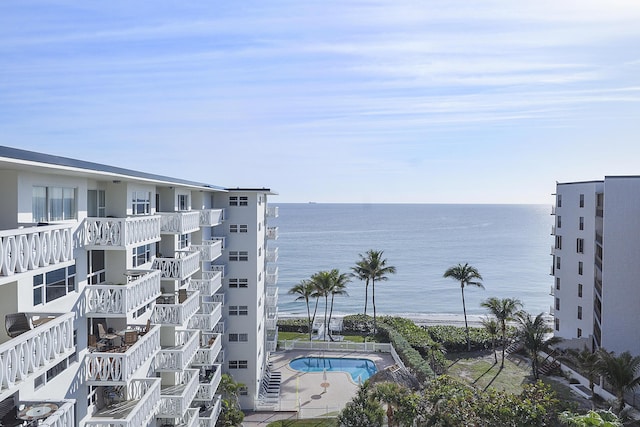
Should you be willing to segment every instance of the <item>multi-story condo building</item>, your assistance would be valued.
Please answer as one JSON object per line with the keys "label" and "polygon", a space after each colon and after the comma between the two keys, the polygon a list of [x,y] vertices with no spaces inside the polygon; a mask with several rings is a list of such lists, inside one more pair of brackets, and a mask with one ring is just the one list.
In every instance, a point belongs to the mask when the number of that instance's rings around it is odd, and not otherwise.
{"label": "multi-story condo building", "polygon": [[0,334],[0,425],[30,423],[63,427],[214,426],[222,408],[218,387],[223,372],[244,384],[239,401],[245,410],[260,405],[260,383],[267,370],[269,352],[275,350],[277,310],[277,248],[267,243],[277,237],[278,229],[267,225],[267,217],[277,216],[277,207],[267,206],[267,197],[274,194],[267,188],[233,189],[0,146],[0,305],[6,326]]}
{"label": "multi-story condo building", "polygon": [[554,299],[555,335],[568,340],[581,340],[586,344],[595,348],[601,347],[617,353],[627,351],[640,356],[640,330],[637,326],[637,314],[640,307],[640,241],[634,237],[640,230],[640,176],[607,176],[601,181],[558,183],[556,190],[556,204],[552,211],[556,221],[551,231],[556,240],[552,247],[553,263],[551,271],[555,281],[551,288]]}

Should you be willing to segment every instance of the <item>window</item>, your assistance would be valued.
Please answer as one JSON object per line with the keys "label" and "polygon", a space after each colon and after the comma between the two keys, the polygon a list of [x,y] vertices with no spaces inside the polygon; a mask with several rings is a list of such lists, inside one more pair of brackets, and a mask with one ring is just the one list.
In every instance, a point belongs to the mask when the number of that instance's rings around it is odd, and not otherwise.
{"label": "window", "polygon": [[558,255],[556,258],[556,269],[560,269],[561,263],[561,259]]}
{"label": "window", "polygon": [[583,286],[582,284],[578,284],[578,297],[582,297],[583,295]]}
{"label": "window", "polygon": [[75,264],[71,266],[51,271],[44,274],[35,275],[33,278],[33,306],[50,302],[66,295],[71,292],[75,291]]}
{"label": "window", "polygon": [[260,247],[258,247],[258,256],[259,258],[262,254],[262,248]]}
{"label": "window", "polygon": [[577,239],[576,247],[577,253],[584,253],[584,239],[582,238],[577,238]]}
{"label": "window", "polygon": [[248,197],[246,196],[240,196],[239,199],[239,206],[248,206]]}
{"label": "window", "polygon": [[229,229],[230,233],[239,233],[237,232],[243,233],[247,233],[248,229],[248,226],[245,224],[237,225],[239,224],[230,224]]}
{"label": "window", "polygon": [[242,396],[247,396],[248,394],[248,390],[246,386],[243,386],[239,387],[239,395]]}
{"label": "window", "polygon": [[229,336],[229,342],[248,342],[248,334],[246,333],[230,333]]}
{"label": "window", "polygon": [[246,196],[230,196],[229,199],[229,206],[248,206],[248,197]]}
{"label": "window", "polygon": [[76,198],[76,188],[34,186],[32,190],[32,213],[34,222],[44,222],[70,220],[77,218]]}
{"label": "window", "polygon": [[244,316],[248,315],[248,306],[244,305],[245,306],[229,306],[229,315],[231,316],[240,315],[244,315]]}
{"label": "window", "polygon": [[248,226],[245,224],[241,224],[239,227],[239,232],[242,233],[247,233],[248,231]]}
{"label": "window", "polygon": [[577,317],[580,321],[582,318],[582,306],[578,306],[577,309]]}
{"label": "window", "polygon": [[577,328],[577,338],[581,338],[582,334],[582,330],[581,328]]}
{"label": "window", "polygon": [[229,261],[248,261],[248,251],[230,251],[229,254]]}
{"label": "window", "polygon": [[183,234],[179,236],[179,246],[178,244],[179,249],[185,249],[189,247],[190,245],[190,234]]}
{"label": "window", "polygon": [[238,206],[238,197],[236,196],[230,196],[229,199],[229,206]]}
{"label": "window", "polygon": [[556,235],[555,238],[555,248],[558,249],[562,249],[562,236]]}
{"label": "window", "polygon": [[584,262],[580,261],[578,263],[578,274],[581,275],[583,274],[583,263]]}
{"label": "window", "polygon": [[560,327],[560,320],[557,318],[556,317],[554,322],[555,324],[555,330],[558,331],[559,331]]}
{"label": "window", "polygon": [[555,218],[557,218],[557,228],[561,228],[562,223],[561,216],[559,215]]}
{"label": "window", "polygon": [[584,217],[579,217],[579,230],[584,230]]}
{"label": "window", "polygon": [[229,288],[248,288],[248,279],[244,278],[230,278],[229,281]]}
{"label": "window", "polygon": [[561,207],[562,205],[562,196],[563,195],[559,194],[557,196],[557,204],[556,202],[557,207]]}
{"label": "window", "polygon": [[560,299],[556,297],[555,300],[555,310],[560,310]]}
{"label": "window", "polygon": [[144,191],[132,191],[132,215],[149,215],[151,211],[151,193]]}
{"label": "window", "polygon": [[582,208],[584,207],[584,194],[580,194],[579,197],[579,207]]}
{"label": "window", "polygon": [[88,190],[87,211],[87,215],[90,217],[106,217],[106,199],[105,190]]}
{"label": "window", "polygon": [[555,286],[556,290],[560,290],[560,278],[556,278],[555,283],[556,281]]}
{"label": "window", "polygon": [[248,361],[246,360],[230,360],[229,363],[229,369],[247,369],[248,367]]}
{"label": "window", "polygon": [[150,262],[151,258],[151,244],[147,244],[133,248],[132,253],[132,266],[137,267],[149,262]]}
{"label": "window", "polygon": [[92,285],[104,283],[106,280],[105,255],[105,251],[94,250],[92,251],[88,251],[87,262],[87,283]]}
{"label": "window", "polygon": [[178,211],[188,211],[190,208],[189,199],[189,195],[183,194],[179,194],[178,197]]}

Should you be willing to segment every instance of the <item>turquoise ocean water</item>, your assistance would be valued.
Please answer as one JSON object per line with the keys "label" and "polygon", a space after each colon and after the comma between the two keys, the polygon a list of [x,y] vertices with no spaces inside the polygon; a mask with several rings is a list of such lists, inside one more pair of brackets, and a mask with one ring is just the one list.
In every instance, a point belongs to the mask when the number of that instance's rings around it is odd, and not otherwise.
{"label": "turquoise ocean water", "polygon": [[[462,310],[459,284],[441,277],[447,268],[460,262],[468,262],[479,269],[486,289],[464,288],[468,314],[482,314],[486,312],[478,304],[487,297],[516,297],[523,301],[527,310],[533,313],[548,312],[552,301],[549,293],[552,282],[550,273],[551,224],[550,205],[460,205],[426,204],[283,204],[270,203],[279,207],[279,217],[269,221],[269,226],[279,226],[279,238],[269,245],[279,247],[279,311],[281,316],[306,315],[305,302],[297,302],[286,292],[294,285],[317,271],[337,268],[349,274],[359,255],[369,249],[383,250],[389,264],[397,267],[397,273],[384,282],[376,283],[376,304],[378,314],[393,314],[417,317],[427,314],[460,314]],[[362,312],[364,304],[364,283],[354,279],[348,286],[349,297],[335,297],[334,314],[346,314]],[[369,301],[369,315],[372,308]]]}

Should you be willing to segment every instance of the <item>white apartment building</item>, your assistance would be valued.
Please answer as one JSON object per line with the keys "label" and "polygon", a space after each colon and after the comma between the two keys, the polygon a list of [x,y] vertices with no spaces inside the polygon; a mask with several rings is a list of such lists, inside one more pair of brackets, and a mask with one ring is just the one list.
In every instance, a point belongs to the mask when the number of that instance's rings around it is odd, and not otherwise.
{"label": "white apartment building", "polygon": [[277,216],[277,208],[266,205],[270,189],[231,189],[93,163],[0,146],[0,311],[6,320],[0,336],[0,426],[29,424],[62,427],[215,426],[222,404],[217,388],[224,372],[245,385],[239,396],[243,409],[253,409],[260,405],[260,382],[265,373],[269,355],[277,343],[277,248],[267,243],[277,238],[278,229],[267,225],[267,218]]}
{"label": "white apartment building", "polygon": [[600,347],[617,353],[628,351],[635,355],[640,355],[640,329],[636,326],[640,307],[640,240],[635,237],[640,231],[640,176],[607,176],[601,181],[558,183],[556,189],[556,205],[551,213],[555,215],[555,223],[551,232],[555,237],[555,243],[552,248],[553,264],[551,271],[555,281],[552,290],[554,298],[555,335],[568,340],[581,340],[589,346]]}

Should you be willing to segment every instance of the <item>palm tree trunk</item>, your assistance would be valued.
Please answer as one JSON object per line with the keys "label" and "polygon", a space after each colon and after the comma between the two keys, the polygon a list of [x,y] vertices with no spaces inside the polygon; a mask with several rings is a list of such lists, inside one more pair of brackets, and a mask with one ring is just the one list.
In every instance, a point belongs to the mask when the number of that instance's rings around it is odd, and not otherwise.
{"label": "palm tree trunk", "polygon": [[329,315],[328,319],[327,332],[328,335],[330,340],[333,341],[333,340],[329,326],[332,318],[332,314],[334,302],[334,295],[332,292],[331,298],[331,302]]}
{"label": "palm tree trunk", "polygon": [[[316,314],[317,314],[317,310],[319,302],[319,297],[316,297],[316,300],[314,309],[314,313],[312,319],[312,323],[315,322]],[[310,335],[312,332],[313,331],[310,331]],[[310,339],[311,341],[311,338]]]}
{"label": "palm tree trunk", "polygon": [[498,361],[497,359],[497,355],[495,349],[495,334],[492,338],[492,346],[494,354],[494,358],[496,365]]}
{"label": "palm tree trunk", "polygon": [[328,295],[325,295],[325,307],[324,320],[323,331],[324,341],[328,340],[327,339],[327,319],[328,299]]}
{"label": "palm tree trunk", "polygon": [[365,317],[367,313],[368,296],[368,293],[369,279],[366,279],[365,286],[365,297],[364,312]]}
{"label": "palm tree trunk", "polygon": [[505,367],[504,366],[505,355],[506,339],[506,325],[503,321],[502,328],[502,353],[501,368]]}
{"label": "palm tree trunk", "polygon": [[466,312],[466,308],[464,294],[464,285],[465,284],[461,283],[461,292],[462,296],[463,310],[465,325],[466,336],[467,344],[467,348],[469,352],[471,349],[469,331]]}
{"label": "palm tree trunk", "polygon": [[309,303],[309,299],[307,298],[306,300],[308,316],[308,327],[309,339],[311,342],[312,338],[312,323],[310,309]]}
{"label": "palm tree trunk", "polygon": [[374,322],[373,334],[375,335],[377,331],[376,314],[375,295],[375,279],[372,279],[372,302],[374,314],[373,318]]}

